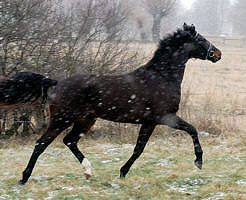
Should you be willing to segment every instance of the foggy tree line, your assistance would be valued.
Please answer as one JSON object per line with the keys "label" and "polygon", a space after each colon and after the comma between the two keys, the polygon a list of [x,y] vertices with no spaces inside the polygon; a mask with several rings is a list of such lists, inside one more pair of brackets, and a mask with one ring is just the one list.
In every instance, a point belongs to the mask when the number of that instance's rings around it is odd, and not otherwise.
{"label": "foggy tree line", "polygon": [[[211,0],[204,1],[202,0],[195,0],[191,8],[187,9],[184,4],[184,1],[178,0],[156,0],[152,1],[144,0],[136,0],[134,8],[134,16],[132,19],[136,21],[136,33],[135,37],[142,39],[152,40],[157,41],[165,34],[175,30],[179,26],[186,22],[191,24],[195,24],[199,31],[207,35],[212,35],[216,36],[223,35],[246,35],[246,24],[244,21],[246,14],[245,10],[246,8],[246,2],[242,0],[215,0],[217,1]],[[129,4],[133,4],[131,0],[128,0]],[[163,16],[162,13],[166,13]]]}
{"label": "foggy tree line", "polygon": [[232,34],[237,35],[246,35],[246,25],[243,21],[246,16],[245,7],[246,9],[246,2],[242,0],[237,0],[233,1],[227,0],[219,0],[215,1],[211,0],[204,1],[200,0],[196,0],[193,5],[192,9],[189,11],[191,12],[190,21],[194,18],[194,23],[196,23],[198,27],[200,27],[202,32],[212,35],[219,35],[223,34],[230,35]]}

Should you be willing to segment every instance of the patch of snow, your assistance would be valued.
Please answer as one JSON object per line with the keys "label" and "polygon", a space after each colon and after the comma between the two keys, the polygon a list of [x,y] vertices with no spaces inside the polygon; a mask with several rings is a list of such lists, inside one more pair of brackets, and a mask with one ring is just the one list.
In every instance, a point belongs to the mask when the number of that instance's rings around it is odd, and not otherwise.
{"label": "patch of snow", "polygon": [[111,186],[115,189],[119,189],[121,187],[119,185],[115,183],[111,183]]}
{"label": "patch of snow", "polygon": [[58,191],[49,191],[48,193],[48,197],[44,198],[44,200],[49,200],[54,198],[58,193]]}
{"label": "patch of snow", "polygon": [[18,193],[19,195],[20,191],[19,187],[14,186],[12,189],[17,195]]}
{"label": "patch of snow", "polygon": [[219,197],[218,198],[227,196],[227,194],[222,192],[216,192],[218,193],[214,193],[213,196],[213,197],[217,197],[215,198]]}
{"label": "patch of snow", "polygon": [[1,196],[0,194],[0,199],[11,199],[10,196],[11,195],[6,194],[2,194]]}
{"label": "patch of snow", "polygon": [[[160,167],[168,166],[172,163],[171,162],[169,158],[164,158],[166,159],[160,159],[157,164],[154,165],[157,166],[162,166]],[[171,157],[170,156],[170,158],[171,158]]]}
{"label": "patch of snow", "polygon": [[198,133],[202,136],[208,137],[210,134],[210,133],[203,131],[202,131]]}
{"label": "patch of snow", "polygon": [[225,146],[221,145],[216,145],[218,146],[213,146],[213,149],[222,149],[223,148],[224,150]]}
{"label": "patch of snow", "polygon": [[201,187],[201,185],[207,184],[206,180],[200,179],[196,179],[184,178],[184,183],[180,184],[180,183],[175,181],[171,183],[166,183],[165,185],[169,187],[169,190],[173,190],[182,193],[195,194],[197,190]]}
{"label": "patch of snow", "polygon": [[123,143],[122,148],[126,149],[130,149],[134,148],[134,145],[132,144],[124,144]]}
{"label": "patch of snow", "polygon": [[72,191],[74,189],[71,185],[70,187],[62,187],[63,191],[64,190]]}
{"label": "patch of snow", "polygon": [[239,185],[246,185],[246,180],[238,180],[236,183]]}
{"label": "patch of snow", "polygon": [[104,164],[108,163],[112,163],[114,161],[119,161],[121,159],[119,158],[115,158],[111,160],[104,160],[100,162]]}
{"label": "patch of snow", "polygon": [[82,189],[88,190],[91,190],[91,187],[87,185],[83,186],[77,188],[79,189],[81,190]]}
{"label": "patch of snow", "polygon": [[117,151],[120,149],[118,148],[109,148],[111,149],[107,149],[106,152],[108,154],[117,154],[116,150]]}

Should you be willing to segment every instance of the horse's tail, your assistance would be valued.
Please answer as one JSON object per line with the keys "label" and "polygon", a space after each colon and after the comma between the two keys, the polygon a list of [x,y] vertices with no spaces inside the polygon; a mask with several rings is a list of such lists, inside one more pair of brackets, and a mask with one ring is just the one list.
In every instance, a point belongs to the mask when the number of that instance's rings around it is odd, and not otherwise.
{"label": "horse's tail", "polygon": [[2,104],[4,106],[13,105],[24,104],[30,102],[34,102],[41,97],[42,99],[42,103],[45,103],[47,99],[48,95],[48,89],[53,86],[57,86],[57,81],[46,77],[42,75],[30,72],[20,72],[13,76],[0,82],[0,108]]}

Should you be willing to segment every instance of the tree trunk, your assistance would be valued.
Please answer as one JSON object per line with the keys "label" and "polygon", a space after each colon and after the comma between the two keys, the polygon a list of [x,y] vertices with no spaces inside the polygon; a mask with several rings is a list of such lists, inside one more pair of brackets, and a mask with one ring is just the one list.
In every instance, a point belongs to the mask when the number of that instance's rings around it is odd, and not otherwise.
{"label": "tree trunk", "polygon": [[31,111],[26,109],[26,111],[25,109],[23,114],[22,112],[21,118],[20,116],[19,120],[23,126],[23,129],[21,134],[22,136],[26,136],[30,135],[33,131],[30,124],[31,115]]}
{"label": "tree trunk", "polygon": [[0,129],[1,133],[1,136],[3,136],[7,133],[5,133],[6,125],[6,119],[7,113],[5,110],[0,112],[1,122],[1,131]]}
{"label": "tree trunk", "polygon": [[153,20],[152,35],[153,41],[158,42],[160,39],[160,32],[161,20],[161,16],[158,14],[154,14],[153,16]]}

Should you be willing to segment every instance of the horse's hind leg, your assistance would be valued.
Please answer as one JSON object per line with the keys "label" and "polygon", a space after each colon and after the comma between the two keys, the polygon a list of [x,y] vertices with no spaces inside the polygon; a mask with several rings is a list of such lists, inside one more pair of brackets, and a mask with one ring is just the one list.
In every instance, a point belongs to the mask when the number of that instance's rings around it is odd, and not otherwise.
{"label": "horse's hind leg", "polygon": [[78,148],[77,143],[83,134],[86,134],[96,121],[94,118],[89,118],[89,117],[85,119],[81,119],[74,122],[74,125],[71,131],[64,137],[63,141],[64,143],[72,152],[85,169],[84,176],[85,174],[86,179],[89,179],[91,176],[91,167],[90,163],[86,157],[85,159],[85,157]]}
{"label": "horse's hind leg", "polygon": [[38,158],[44,151],[53,140],[66,128],[61,129],[59,128],[54,128],[54,126],[52,126],[48,128],[48,129],[36,143],[34,150],[28,164],[26,168],[23,172],[23,178],[18,182],[21,184],[25,184],[28,180],[31,175],[33,169]]}

